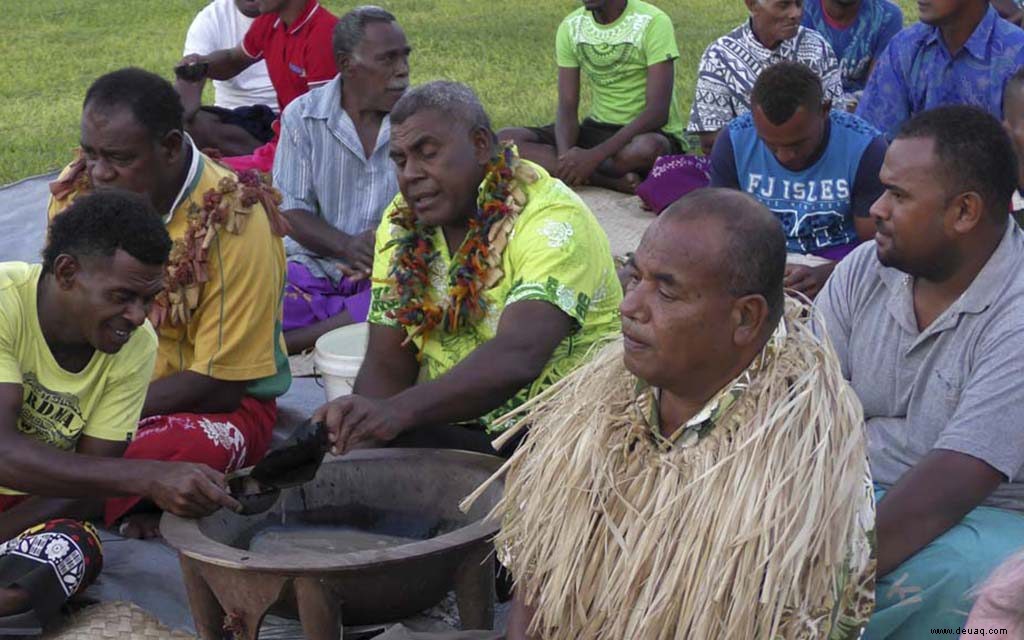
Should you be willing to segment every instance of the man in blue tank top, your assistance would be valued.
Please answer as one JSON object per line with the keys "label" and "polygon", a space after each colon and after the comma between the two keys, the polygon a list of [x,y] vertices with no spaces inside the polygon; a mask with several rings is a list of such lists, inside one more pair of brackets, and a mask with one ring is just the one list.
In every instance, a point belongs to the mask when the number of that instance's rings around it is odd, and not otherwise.
{"label": "man in blue tank top", "polygon": [[[712,152],[711,186],[736,188],[748,192],[774,212],[783,226],[791,259],[787,265],[786,286],[814,298],[838,262],[862,240],[874,235],[874,224],[868,216],[870,205],[884,192],[878,174],[887,148],[884,136],[865,121],[852,114],[832,109],[829,100],[825,100],[820,79],[811,69],[801,63],[781,62],[765,70],[755,83],[751,97],[752,111],[733,120],[718,138]],[[814,256],[810,260],[793,254]]]}

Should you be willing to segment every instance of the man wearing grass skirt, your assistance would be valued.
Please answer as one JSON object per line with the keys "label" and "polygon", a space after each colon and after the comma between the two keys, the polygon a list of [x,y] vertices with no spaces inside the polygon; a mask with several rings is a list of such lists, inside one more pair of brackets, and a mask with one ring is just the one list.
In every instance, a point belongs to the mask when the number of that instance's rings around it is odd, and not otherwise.
{"label": "man wearing grass skirt", "polygon": [[505,495],[493,513],[504,521],[496,542],[500,558],[515,577],[515,596],[508,629],[509,640],[591,640],[701,638],[856,638],[874,605],[873,503],[860,408],[829,343],[814,332],[817,318],[804,302],[783,296],[786,238],[772,213],[746,193],[706,188],[678,200],[651,225],[631,261],[629,283],[621,307],[623,335],[589,362],[510,417],[531,433],[497,476],[505,474]]}

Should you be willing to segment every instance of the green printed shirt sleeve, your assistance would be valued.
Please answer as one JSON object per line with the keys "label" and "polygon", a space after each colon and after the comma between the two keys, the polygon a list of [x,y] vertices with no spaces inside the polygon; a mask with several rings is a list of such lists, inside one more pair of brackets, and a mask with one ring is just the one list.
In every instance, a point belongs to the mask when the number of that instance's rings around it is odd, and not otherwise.
{"label": "green printed shirt sleeve", "polygon": [[556,63],[558,67],[574,68],[578,68],[580,65],[575,47],[571,37],[569,20],[567,17],[560,25],[557,31],[556,38]]}
{"label": "green printed shirt sleeve", "polygon": [[526,300],[541,300],[551,303],[570,316],[575,322],[577,329],[584,324],[591,301],[605,285],[606,270],[601,249],[603,239],[596,237],[595,225],[586,224],[585,213],[571,203],[559,203],[532,214],[518,226],[508,248],[509,273],[511,277],[511,287],[505,301],[505,306]]}
{"label": "green printed shirt sleeve", "polygon": [[385,248],[392,239],[392,226],[390,222],[390,216],[401,196],[397,195],[385,211],[377,230],[375,242],[375,253],[372,271],[371,303],[367,319],[368,323],[394,327],[400,327],[399,323],[387,316],[387,312],[397,307],[393,301],[387,300],[387,295],[391,292],[388,283],[391,260],[394,252],[393,247]]}
{"label": "green printed shirt sleeve", "polygon": [[675,37],[673,24],[667,15],[659,13],[655,15],[644,35],[643,48],[648,67],[669,60],[679,59],[680,54]]}

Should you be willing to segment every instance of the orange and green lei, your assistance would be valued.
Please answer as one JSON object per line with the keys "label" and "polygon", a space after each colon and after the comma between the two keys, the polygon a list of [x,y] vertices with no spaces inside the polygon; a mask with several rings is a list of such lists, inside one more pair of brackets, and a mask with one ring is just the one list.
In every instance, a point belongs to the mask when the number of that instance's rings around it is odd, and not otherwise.
{"label": "orange and green lei", "polygon": [[442,300],[431,297],[431,263],[441,257],[431,241],[436,229],[418,220],[406,202],[400,198],[389,217],[395,236],[384,249],[395,247],[386,282],[390,287],[389,297],[395,306],[386,315],[411,331],[407,341],[416,336],[425,336],[439,326],[451,334],[485,316],[489,305],[483,293],[502,278],[501,257],[516,217],[527,202],[521,185],[533,183],[538,177],[534,170],[521,162],[514,144],[501,144],[486,168],[486,175],[481,185],[476,210],[469,219],[467,236],[453,258],[448,275],[448,289]]}

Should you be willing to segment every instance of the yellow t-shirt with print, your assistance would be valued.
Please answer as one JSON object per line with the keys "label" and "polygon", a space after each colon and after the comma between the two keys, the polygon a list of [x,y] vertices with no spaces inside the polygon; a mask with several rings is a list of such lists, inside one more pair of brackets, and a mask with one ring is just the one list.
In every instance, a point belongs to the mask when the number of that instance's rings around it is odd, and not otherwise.
{"label": "yellow t-shirt with print", "polygon": [[[486,317],[452,335],[439,326],[425,339],[418,335],[412,340],[421,355],[419,382],[436,379],[455,366],[481,345],[495,336],[504,307],[525,300],[546,301],[562,310],[574,320],[575,331],[559,344],[539,378],[499,408],[482,417],[481,422],[489,429],[492,422],[558,380],[580,364],[594,345],[617,335],[621,329],[619,310],[622,294],[607,236],[595,217],[575,192],[535,164],[523,161],[537,172],[540,179],[524,188],[528,201],[516,219],[502,258],[502,278],[483,294],[488,302]],[[401,197],[400,193],[386,211],[377,232],[369,323],[398,327],[398,323],[386,315],[398,305],[388,299],[388,281],[394,249],[386,248],[397,230],[388,219]],[[446,296],[452,260],[441,228],[434,228],[431,243],[438,256],[431,264],[431,285],[429,294],[436,302]]]}
{"label": "yellow t-shirt with print", "polygon": [[[146,395],[157,352],[157,337],[148,322],[133,332],[127,343],[115,355],[96,351],[85,368],[79,373],[68,372],[57,363],[42,333],[37,312],[37,287],[43,267],[19,262],[0,263],[0,384],[17,384],[23,387],[23,401],[17,425],[22,433],[43,443],[65,451],[75,450],[81,435],[108,441],[128,442],[134,435]],[[0,495],[15,495],[21,493],[0,486]]]}

